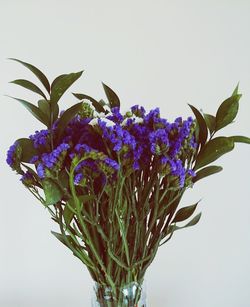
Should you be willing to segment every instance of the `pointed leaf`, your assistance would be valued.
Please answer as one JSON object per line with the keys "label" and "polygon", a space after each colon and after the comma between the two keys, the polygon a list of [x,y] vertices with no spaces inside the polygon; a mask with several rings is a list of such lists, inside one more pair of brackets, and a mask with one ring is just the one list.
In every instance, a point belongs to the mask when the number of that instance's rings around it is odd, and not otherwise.
{"label": "pointed leaf", "polygon": [[194,169],[197,169],[207,165],[212,162],[216,160],[223,155],[233,150],[234,146],[234,142],[230,138],[224,137],[218,137],[211,140],[205,144],[205,145],[198,155]]}
{"label": "pointed leaf", "polygon": [[109,102],[111,108],[116,107],[120,107],[120,100],[116,93],[109,87],[106,84],[102,83],[105,93]]}
{"label": "pointed leaf", "polygon": [[201,217],[201,214],[203,213],[200,213],[198,214],[188,223],[183,227],[181,228],[184,228],[196,225],[199,221]]}
{"label": "pointed leaf", "polygon": [[47,99],[45,95],[40,88],[33,83],[27,80],[23,79],[19,79],[9,82],[23,87],[27,89],[40,95],[45,99]]}
{"label": "pointed leaf", "polygon": [[44,179],[42,183],[43,188],[46,200],[46,203],[44,204],[48,205],[46,206],[53,205],[59,201],[62,197],[63,196],[61,191],[59,187],[55,182],[50,179]]}
{"label": "pointed leaf", "polygon": [[21,148],[21,161],[23,162],[30,163],[30,161],[32,157],[38,154],[36,149],[34,148],[33,141],[27,138],[22,138],[17,140],[18,143]]}
{"label": "pointed leaf", "polygon": [[219,107],[216,114],[216,126],[215,131],[217,131],[221,129],[231,123],[235,118],[238,112],[239,106],[239,101],[242,95],[238,94],[230,97],[224,101],[222,103]]}
{"label": "pointed leaf", "polygon": [[201,217],[202,213],[201,212],[195,216],[192,220],[185,225],[183,226],[176,226],[175,224],[171,224],[168,228],[169,228],[168,233],[171,232],[173,232],[177,230],[185,228],[196,225],[199,221]]}
{"label": "pointed leaf", "polygon": [[239,81],[238,83],[232,94],[232,96],[240,94],[238,93],[239,85]]}
{"label": "pointed leaf", "polygon": [[190,206],[184,207],[178,210],[172,222],[173,223],[174,223],[186,220],[187,219],[193,214],[198,204],[198,202],[195,204]]}
{"label": "pointed leaf", "polygon": [[193,106],[189,104],[188,104],[189,106],[192,110],[196,118],[198,126],[199,132],[199,143],[203,146],[205,143],[207,139],[208,133],[206,122],[201,113]]}
{"label": "pointed leaf", "polygon": [[38,79],[39,79],[46,89],[49,94],[50,92],[50,85],[48,80],[46,76],[36,67],[30,64],[19,60],[14,58],[10,58],[8,59],[13,60],[20,63],[30,70],[31,72],[35,74]]}
{"label": "pointed leaf", "polygon": [[38,101],[38,106],[41,111],[45,114],[47,119],[51,118],[50,117],[50,105],[49,101],[45,100],[46,99],[42,99]]}
{"label": "pointed leaf", "polygon": [[199,213],[189,222],[185,225],[180,227],[175,225],[175,223],[168,226],[167,231],[164,235],[166,236],[170,235],[167,239],[160,244],[160,246],[161,246],[170,240],[173,234],[176,230],[178,230],[192,226],[196,225],[199,221],[201,217],[201,213]]}
{"label": "pointed leaf", "polygon": [[250,139],[249,137],[241,136],[232,136],[228,138],[234,141],[232,142],[236,142],[250,144]]}
{"label": "pointed leaf", "polygon": [[59,108],[58,103],[54,103],[56,104],[51,105],[51,109],[53,121],[53,124],[58,118],[59,112]]}
{"label": "pointed leaf", "polygon": [[84,71],[82,71],[75,73],[65,74],[58,76],[53,82],[51,86],[51,97],[50,99],[52,104],[56,104],[65,92],[76,80],[80,78],[83,72]]}
{"label": "pointed leaf", "polygon": [[203,115],[206,122],[208,128],[210,132],[211,135],[215,130],[216,123],[216,119],[215,116],[214,116],[210,114],[206,114],[204,113]]}
{"label": "pointed leaf", "polygon": [[194,183],[201,179],[209,176],[219,172],[223,170],[223,168],[219,166],[211,165],[213,166],[209,166],[202,169],[197,172],[195,177],[193,179],[193,183]]}
{"label": "pointed leaf", "polygon": [[99,114],[100,113],[102,112],[105,113],[105,110],[101,104],[93,98],[87,95],[78,93],[72,93],[77,99],[81,100],[85,99],[91,101],[93,106]]}
{"label": "pointed leaf", "polygon": [[62,169],[59,174],[58,177],[58,179],[61,185],[62,186],[67,189],[69,188],[69,175],[66,169]]}
{"label": "pointed leaf", "polygon": [[81,110],[82,104],[83,103],[78,103],[74,105],[66,110],[59,119],[56,130],[57,132],[57,137],[60,142],[60,137],[62,134],[65,128],[71,119]]}
{"label": "pointed leaf", "polygon": [[[62,243],[66,246],[69,247],[63,235],[59,233],[52,231],[50,232]],[[75,245],[75,244],[72,238],[68,235],[66,235],[67,238],[71,245]]]}
{"label": "pointed leaf", "polygon": [[39,108],[32,104],[24,100],[10,96],[7,95],[7,96],[16,100],[20,102],[32,115],[40,121],[47,126],[48,126],[48,122],[46,117],[45,115]]}

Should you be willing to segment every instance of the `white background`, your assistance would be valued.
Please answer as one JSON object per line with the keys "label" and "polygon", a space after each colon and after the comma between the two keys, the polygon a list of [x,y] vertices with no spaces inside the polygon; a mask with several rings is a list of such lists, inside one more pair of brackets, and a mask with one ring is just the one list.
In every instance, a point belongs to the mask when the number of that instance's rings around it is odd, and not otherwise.
{"label": "white background", "polygon": [[[17,102],[8,98],[4,94],[20,97],[35,102],[38,97],[8,82],[20,77],[35,80],[30,72],[16,62],[7,61],[7,57],[14,57],[31,63],[41,68],[51,80],[59,74],[85,70],[82,78],[74,86],[72,90],[87,93],[97,98],[104,98],[101,81],[107,83],[119,94],[124,109],[134,104],[142,104],[148,109],[159,106],[163,116],[170,120],[180,115],[184,117],[192,114],[186,103],[192,104],[206,112],[215,113],[220,103],[231,94],[238,81],[243,95],[237,121],[224,130],[226,135],[239,134],[250,136],[250,2],[246,0],[196,1],[109,1],[62,1],[10,1],[0,0],[0,117],[0,191],[0,307],[89,307],[92,282],[87,271],[74,256],[49,233],[51,229],[58,230],[49,215],[21,184],[17,176],[5,165],[6,150],[17,138],[26,137],[43,127]],[[238,144],[235,150],[217,162],[224,167],[224,171],[199,183],[185,195],[183,205],[189,205],[202,198],[198,209],[203,213],[200,223],[196,227],[178,232],[169,243],[161,248],[147,275],[148,301],[150,307],[250,307],[250,206],[249,202],[250,146]],[[68,92],[61,101],[62,109],[76,102]]]}

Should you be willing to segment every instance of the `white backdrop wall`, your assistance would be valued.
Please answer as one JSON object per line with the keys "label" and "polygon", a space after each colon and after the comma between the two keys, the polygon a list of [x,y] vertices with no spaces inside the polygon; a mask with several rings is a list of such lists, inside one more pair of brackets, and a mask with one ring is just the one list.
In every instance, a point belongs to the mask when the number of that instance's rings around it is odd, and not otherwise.
{"label": "white backdrop wall", "polygon": [[[119,94],[124,109],[135,104],[142,104],[148,109],[159,106],[163,116],[170,120],[180,115],[185,117],[192,114],[186,103],[191,103],[209,113],[214,113],[221,102],[230,95],[239,80],[243,96],[237,121],[226,129],[224,133],[250,135],[250,2],[246,0],[177,1],[117,1],[113,0],[99,1],[56,0],[30,1],[0,0],[0,87],[1,105],[0,132],[0,187],[1,191],[0,206],[0,307],[81,307],[90,306],[90,295],[92,283],[87,271],[75,257],[49,233],[51,229],[57,229],[49,215],[21,184],[16,176],[5,164],[6,150],[18,138],[28,136],[42,127],[22,106],[3,95],[8,94],[34,101],[38,98],[22,89],[7,82],[19,78],[33,78],[30,72],[20,65],[6,59],[14,57],[34,64],[42,69],[51,80],[57,75],[85,69],[83,76],[74,86],[74,91],[81,91],[98,98],[104,97],[100,81],[107,83]],[[178,232],[169,243],[161,248],[147,275],[147,282],[149,306],[178,307],[250,307],[250,206],[249,201],[250,175],[250,146],[238,144],[235,150],[220,160],[224,171],[199,183],[185,195],[182,205],[188,205],[202,198],[198,209],[204,214],[196,227]],[[76,102],[68,92],[61,101],[62,109]]]}

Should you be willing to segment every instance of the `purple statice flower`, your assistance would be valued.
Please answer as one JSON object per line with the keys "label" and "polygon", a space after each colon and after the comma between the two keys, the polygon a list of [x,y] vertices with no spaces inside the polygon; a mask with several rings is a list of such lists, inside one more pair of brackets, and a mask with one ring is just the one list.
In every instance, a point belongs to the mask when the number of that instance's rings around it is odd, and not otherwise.
{"label": "purple statice flower", "polygon": [[165,156],[163,156],[163,158],[162,156],[160,160],[161,164],[166,164],[169,160],[169,158]]}
{"label": "purple statice flower", "polygon": [[144,120],[145,123],[150,125],[151,124],[155,123],[156,122],[159,117],[160,119],[160,111],[158,107],[157,108],[150,110],[150,112],[149,113],[145,115]]}
{"label": "purple statice flower", "polygon": [[34,156],[30,159],[29,163],[33,164],[37,162],[39,160],[39,156],[37,155]]}
{"label": "purple statice flower", "polygon": [[112,126],[108,126],[106,121],[99,118],[98,117],[98,121],[97,123],[100,129],[101,129],[102,135],[103,138],[108,139],[112,130]]}
{"label": "purple statice flower", "polygon": [[144,107],[137,105],[135,105],[131,107],[131,111],[135,116],[143,118],[144,117],[146,112],[144,108]]}
{"label": "purple statice flower", "polygon": [[81,154],[79,155],[84,155],[84,153],[96,152],[98,150],[95,150],[95,149],[91,147],[86,144],[82,144],[78,143],[79,144],[76,144],[74,148],[75,152],[70,153],[70,155],[69,155],[72,160],[76,155]]}
{"label": "purple statice flower", "polygon": [[192,177],[195,177],[196,176],[196,172],[194,170],[190,169],[187,171],[187,174]]}
{"label": "purple statice flower", "polygon": [[62,153],[67,151],[70,147],[70,145],[66,143],[62,143],[55,149],[50,153],[49,154],[47,153],[42,154],[42,161],[45,166],[46,167],[50,169],[54,167]]}
{"label": "purple statice flower", "polygon": [[171,147],[169,148],[171,148],[169,152],[169,154],[171,157],[172,158],[173,158],[180,152],[182,144],[182,140],[179,138],[176,140],[171,142]]}
{"label": "purple statice flower", "polygon": [[155,153],[156,147],[157,144],[159,146],[164,145],[166,147],[170,146],[169,145],[169,141],[168,134],[166,130],[161,128],[149,133],[149,141],[151,144],[151,152],[154,153]]}
{"label": "purple statice flower", "polygon": [[137,144],[137,146],[133,151],[133,157],[135,161],[139,161],[139,160],[141,157],[143,153],[144,147],[143,149],[143,145],[141,145]]}
{"label": "purple statice flower", "polygon": [[18,142],[15,142],[14,144],[10,146],[9,150],[7,152],[7,157],[6,161],[9,166],[13,167],[15,162],[15,157],[18,144]]}
{"label": "purple statice flower", "polygon": [[112,168],[117,171],[119,170],[120,166],[117,162],[117,161],[114,160],[109,158],[107,158],[103,161],[107,164],[106,165]]}
{"label": "purple statice flower", "polygon": [[134,137],[135,136],[132,136],[129,132],[125,130],[126,132],[124,133],[123,142],[124,144],[129,146],[131,149],[135,149],[136,145],[136,141]]}
{"label": "purple statice flower", "polygon": [[127,145],[129,147],[133,149],[136,147],[136,142],[135,138],[132,134],[119,124],[115,124],[114,126],[108,127],[102,121],[98,121],[103,133],[103,138],[104,140],[108,140],[112,145],[112,149],[117,152],[118,152],[122,149],[123,145]]}
{"label": "purple statice flower", "polygon": [[182,127],[181,127],[180,131],[180,135],[182,139],[183,139],[187,138],[190,134],[191,124],[192,126],[193,121],[192,117],[189,117],[188,120],[183,121]]}
{"label": "purple statice flower", "polygon": [[115,146],[113,148],[114,151],[119,152],[122,148],[122,141],[121,140],[117,140],[115,143]]}
{"label": "purple statice flower", "polygon": [[88,153],[92,151],[94,151],[92,150],[94,149],[89,146],[85,144],[77,144],[74,149],[75,149],[75,150],[77,153],[84,152]]}
{"label": "purple statice flower", "polygon": [[139,170],[140,166],[138,160],[136,160],[134,161],[132,166],[134,170]]}
{"label": "purple statice flower", "polygon": [[37,173],[39,177],[39,178],[44,179],[45,177],[45,169],[42,163],[39,163],[37,167]]}
{"label": "purple statice flower", "polygon": [[111,108],[112,115],[108,115],[106,118],[113,121],[113,122],[117,123],[121,123],[124,119],[123,115],[120,112],[120,108],[118,107],[115,107]]}
{"label": "purple statice flower", "polygon": [[77,185],[81,182],[84,177],[82,173],[79,173],[75,175],[74,180],[74,184]]}
{"label": "purple statice flower", "polygon": [[87,159],[82,161],[76,166],[75,170],[77,171],[77,172],[81,170],[82,170],[87,167],[93,172],[98,172],[98,169],[95,161],[91,159]]}
{"label": "purple statice flower", "polygon": [[152,154],[157,154],[157,149],[159,148],[156,143],[151,143],[150,146],[150,150]]}
{"label": "purple statice flower", "polygon": [[195,136],[193,135],[190,140],[190,145],[192,149],[193,147],[193,149],[197,148],[198,145],[195,139]]}
{"label": "purple statice flower", "polygon": [[41,146],[46,146],[48,139],[49,134],[50,134],[49,130],[45,129],[43,130],[37,131],[36,130],[34,135],[30,135],[29,137],[33,142],[35,148],[39,148]]}
{"label": "purple statice flower", "polygon": [[171,174],[175,176],[179,177],[179,185],[181,188],[183,187],[185,182],[185,178],[186,172],[181,160],[180,159],[176,160],[177,161],[172,160],[171,165]]}
{"label": "purple statice flower", "polygon": [[29,170],[25,172],[20,179],[21,182],[26,185],[30,185],[34,182],[34,178],[32,173]]}

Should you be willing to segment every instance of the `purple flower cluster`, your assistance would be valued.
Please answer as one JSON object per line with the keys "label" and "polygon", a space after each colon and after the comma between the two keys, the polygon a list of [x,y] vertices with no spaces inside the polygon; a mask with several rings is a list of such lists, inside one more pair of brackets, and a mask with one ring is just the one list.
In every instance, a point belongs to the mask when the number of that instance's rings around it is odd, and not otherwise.
{"label": "purple flower cluster", "polygon": [[44,146],[46,145],[48,141],[48,137],[50,133],[49,130],[45,130],[45,129],[43,130],[37,131],[36,130],[34,135],[30,135],[29,137],[33,142],[35,148],[39,148],[40,146]]}
{"label": "purple flower cluster", "polygon": [[131,111],[135,116],[143,118],[145,115],[146,113],[146,109],[145,111],[144,107],[137,105],[135,105],[131,107]]}
{"label": "purple flower cluster", "polygon": [[7,152],[7,157],[6,161],[9,166],[12,167],[14,166],[15,162],[15,157],[18,144],[16,141],[13,145],[11,145]]}
{"label": "purple flower cluster", "polygon": [[154,109],[146,114],[145,109],[136,105],[131,108],[131,113],[142,120],[138,122],[135,117],[131,117],[122,116],[118,108],[112,108],[113,115],[107,117],[114,122],[114,126],[108,126],[104,120],[99,119],[97,125],[100,129],[103,141],[107,144],[107,146],[119,155],[122,162],[130,161],[128,162],[134,170],[139,170],[149,165],[153,155],[158,158],[162,167],[170,168],[170,175],[178,178],[180,187],[184,187],[186,177],[191,176],[195,176],[195,172],[189,172],[189,169],[185,167],[186,161],[182,156],[183,152],[192,154],[197,146],[194,135],[194,121],[190,116],[186,121],[179,117],[173,123],[169,123],[166,119],[160,117],[160,112],[159,108]]}
{"label": "purple flower cluster", "polygon": [[110,143],[111,147],[115,152],[119,152],[123,147],[124,146],[126,146],[132,149],[135,149],[136,145],[136,141],[133,135],[129,134],[131,133],[125,129],[118,123],[117,123],[113,126],[107,126],[106,122],[100,119],[99,118],[98,123],[98,124],[101,129],[103,134],[103,138]]}
{"label": "purple flower cluster", "polygon": [[105,117],[112,121],[116,123],[121,123],[124,119],[123,115],[120,112],[120,108],[118,107],[113,107],[115,108],[111,108],[112,115],[109,115]]}
{"label": "purple flower cluster", "polygon": [[77,173],[74,178],[74,183],[75,185],[79,185],[81,181],[82,181],[84,177],[82,173]]}
{"label": "purple flower cluster", "polygon": [[107,166],[117,171],[119,170],[120,166],[115,160],[108,158],[107,157],[104,161]]}
{"label": "purple flower cluster", "polygon": [[[38,176],[42,179],[46,177],[46,170],[52,171],[66,166],[69,170],[71,162],[76,156],[80,159],[86,155],[88,157],[79,163],[75,170],[74,178],[75,184],[80,184],[82,180],[92,176],[98,185],[118,179],[116,175],[119,170],[126,171],[130,168],[134,171],[149,170],[153,161],[161,173],[178,179],[178,185],[182,188],[188,178],[195,176],[195,172],[189,167],[189,160],[195,152],[197,145],[194,133],[195,127],[194,120],[189,116],[186,121],[179,117],[172,123],[161,117],[159,108],[155,108],[147,113],[143,107],[138,105],[133,105],[130,110],[123,115],[118,107],[114,107],[104,118],[98,117],[92,126],[90,122],[92,118],[83,118],[78,114],[69,122],[63,133],[60,140],[54,140],[58,146],[49,153],[49,139],[50,131],[46,130],[36,131],[35,134],[30,136],[35,148],[37,148],[39,153],[30,160],[30,163],[35,164]],[[15,159],[16,143],[9,150],[7,156],[7,162],[11,167],[14,163]],[[56,133],[57,125],[54,125],[53,131]],[[102,152],[102,156],[97,155]]]}
{"label": "purple flower cluster", "polygon": [[44,178],[45,176],[45,168],[49,169],[53,169],[57,164],[62,156],[62,154],[67,152],[67,151],[70,147],[70,145],[65,143],[62,143],[55,149],[50,153],[43,153],[41,157],[41,162],[38,164],[37,169],[38,176],[41,178]]}

